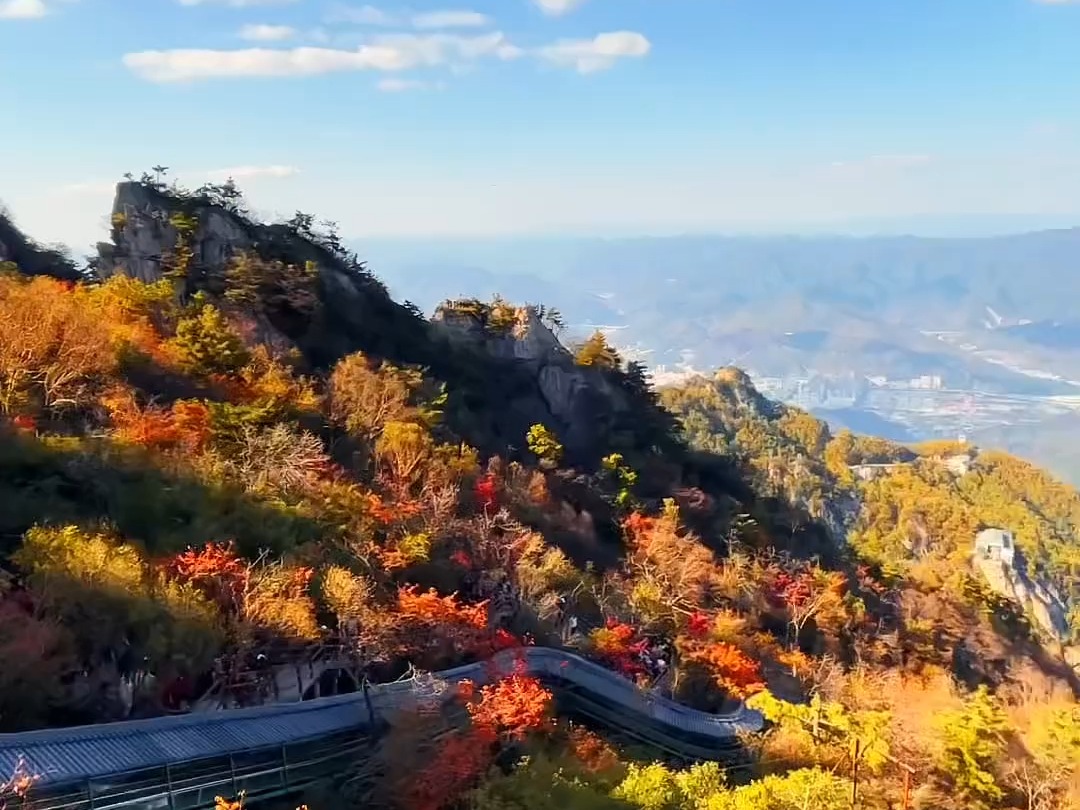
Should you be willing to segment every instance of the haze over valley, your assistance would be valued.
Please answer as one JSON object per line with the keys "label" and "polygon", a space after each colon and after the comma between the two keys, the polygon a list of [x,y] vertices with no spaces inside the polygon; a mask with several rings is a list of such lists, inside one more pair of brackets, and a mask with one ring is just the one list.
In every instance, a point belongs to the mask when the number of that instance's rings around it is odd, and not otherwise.
{"label": "haze over valley", "polygon": [[846,236],[687,236],[593,239],[355,240],[354,245],[395,292],[428,312],[445,297],[468,296],[542,302],[561,311],[571,341],[600,328],[626,353],[648,364],[658,384],[729,364],[744,367],[765,394],[810,410],[833,425],[902,441],[964,436],[976,444],[999,446],[1030,458],[1074,482],[1080,479],[1080,464],[1074,461],[1080,418],[1080,319],[1074,302],[1080,298],[1080,229],[1061,229],[976,237]]}

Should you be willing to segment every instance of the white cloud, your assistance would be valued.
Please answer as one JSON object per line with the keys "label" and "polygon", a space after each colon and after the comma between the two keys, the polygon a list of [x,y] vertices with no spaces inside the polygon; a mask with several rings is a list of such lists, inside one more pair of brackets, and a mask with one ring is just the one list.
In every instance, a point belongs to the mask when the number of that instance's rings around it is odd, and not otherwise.
{"label": "white cloud", "polygon": [[111,194],[115,188],[115,182],[95,180],[64,185],[58,189],[61,194],[67,196],[81,196],[86,195],[99,196]]}
{"label": "white cloud", "polygon": [[1071,5],[1080,4],[1080,0],[1034,0],[1037,4],[1050,5]]}
{"label": "white cloud", "polygon": [[[295,176],[300,173],[300,169],[290,165],[272,164],[270,165],[244,165],[220,169],[171,172],[167,180],[174,176],[182,179],[186,176],[193,178],[197,182],[207,180],[222,182],[231,177],[236,180],[251,180],[263,178],[281,179]],[[115,191],[116,181],[102,180],[91,180],[66,184],[55,189],[55,193],[68,197],[104,196],[111,195]]]}
{"label": "white cloud", "polygon": [[645,56],[651,51],[651,44],[647,38],[640,33],[627,31],[600,33],[592,39],[572,40],[563,40],[538,49],[537,54],[541,59],[560,67],[571,67],[583,74],[593,73],[611,68],[621,58],[640,58]]}
{"label": "white cloud", "polygon": [[465,10],[445,10],[418,14],[412,17],[412,25],[419,29],[433,29],[483,27],[490,25],[492,21],[490,17],[480,12]]}
{"label": "white cloud", "polygon": [[264,166],[240,166],[222,169],[211,170],[204,173],[210,179],[222,181],[231,178],[238,180],[247,180],[259,178],[284,178],[294,176],[300,173],[299,168],[287,165],[268,165]]}
{"label": "white cloud", "polygon": [[921,166],[929,163],[932,159],[929,155],[919,154],[880,154],[854,160],[842,160],[834,161],[829,165],[833,168],[856,169],[903,169]]}
{"label": "white cloud", "polygon": [[326,18],[329,23],[349,23],[360,25],[391,27],[399,24],[398,18],[376,7],[369,5],[357,7],[341,5],[336,5],[331,9]]}
{"label": "white cloud", "polygon": [[402,27],[409,26],[423,30],[484,27],[492,24],[492,19],[487,15],[476,11],[451,9],[417,13],[410,16],[393,14],[372,5],[357,6],[337,5],[332,7],[326,17],[328,23],[346,23],[365,26],[392,27]]}
{"label": "white cloud", "polygon": [[251,49],[224,51],[188,49],[164,51],[149,51],[126,54],[123,58],[124,65],[141,78],[154,82],[178,82],[222,78],[290,76],[306,76],[353,70],[401,70],[415,65],[405,56],[391,48],[365,47],[352,51],[307,47],[289,50]]}
{"label": "white cloud", "polygon": [[389,77],[380,80],[376,85],[377,89],[382,92],[397,93],[433,89],[442,89],[445,85],[441,82],[428,82],[423,80]]}
{"label": "white cloud", "polygon": [[253,41],[281,41],[295,37],[296,31],[292,27],[283,25],[257,24],[247,24],[240,30],[239,35],[242,39]]}
{"label": "white cloud", "polygon": [[178,0],[180,5],[187,6],[212,5],[223,5],[236,8],[242,8],[271,5],[280,5],[295,2],[298,0]]}
{"label": "white cloud", "polygon": [[0,20],[21,19],[34,19],[44,17],[49,11],[43,0],[0,0]]}
{"label": "white cloud", "polygon": [[141,78],[158,83],[191,81],[219,78],[310,76],[334,72],[373,70],[391,72],[420,67],[460,64],[487,57],[507,60],[522,56],[522,50],[511,44],[500,31],[469,37],[446,34],[396,34],[379,37],[354,50],[311,47],[284,49],[253,48],[236,50],[211,50],[189,49],[128,53],[123,58],[124,65]]}
{"label": "white cloud", "polygon": [[541,9],[545,14],[552,16],[560,16],[572,11],[584,3],[585,0],[533,0],[533,3]]}

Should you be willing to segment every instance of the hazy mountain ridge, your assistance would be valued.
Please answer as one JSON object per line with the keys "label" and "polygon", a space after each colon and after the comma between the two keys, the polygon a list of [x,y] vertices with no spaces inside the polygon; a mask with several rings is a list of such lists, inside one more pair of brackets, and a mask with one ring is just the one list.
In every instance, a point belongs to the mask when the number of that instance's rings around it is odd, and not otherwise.
{"label": "hazy mountain ridge", "polygon": [[[1019,453],[1034,447],[1036,460],[1067,476],[1074,473],[1066,463],[1070,448],[1032,441],[1030,423],[1012,439],[1009,431],[1023,422],[1068,419],[1074,404],[1056,398],[1080,395],[1080,358],[1074,302],[1080,293],[1080,227],[987,237],[687,236],[607,239],[514,239],[426,242],[409,246],[369,240],[358,244],[394,292],[428,310],[447,294],[490,295],[497,290],[510,299],[541,301],[560,309],[574,337],[600,325],[620,347],[643,358],[655,371],[702,370],[731,363],[748,368],[755,377],[785,381],[771,395],[797,402],[826,417],[838,407],[859,422],[858,412],[881,424],[896,424],[892,435],[920,438],[965,433],[990,436]],[[941,389],[954,392],[936,406],[933,393],[919,392],[920,403],[898,413],[893,392],[866,398],[863,378],[888,379],[891,392],[924,378]]]}

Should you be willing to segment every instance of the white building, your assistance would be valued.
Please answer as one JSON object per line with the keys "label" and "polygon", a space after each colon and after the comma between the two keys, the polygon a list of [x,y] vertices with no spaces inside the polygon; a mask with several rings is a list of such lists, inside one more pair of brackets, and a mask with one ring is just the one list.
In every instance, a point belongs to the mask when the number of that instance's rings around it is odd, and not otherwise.
{"label": "white building", "polygon": [[1003,529],[990,528],[979,532],[975,542],[976,554],[984,560],[999,560],[1012,567],[1015,554],[1015,545],[1012,533]]}

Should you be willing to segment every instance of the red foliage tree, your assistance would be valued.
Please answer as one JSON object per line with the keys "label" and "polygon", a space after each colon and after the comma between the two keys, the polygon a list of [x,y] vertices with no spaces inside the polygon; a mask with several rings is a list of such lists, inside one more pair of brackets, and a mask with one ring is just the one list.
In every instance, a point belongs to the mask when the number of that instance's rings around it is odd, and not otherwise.
{"label": "red foliage tree", "polygon": [[785,571],[779,571],[774,578],[772,585],[772,602],[791,608],[798,608],[805,604],[812,596],[812,583],[808,575],[804,572],[794,575]]}
{"label": "red foliage tree", "polygon": [[493,745],[495,738],[488,728],[474,727],[467,731],[455,733],[444,740],[437,754],[428,765],[422,768],[411,782],[407,793],[406,806],[418,810],[440,810],[451,805],[476,783],[494,761]]}
{"label": "red foliage tree", "polygon": [[529,639],[523,640],[519,638],[503,628],[497,628],[492,636],[491,643],[492,651],[495,652],[512,649],[519,648],[530,643]]}
{"label": "red foliage tree", "polygon": [[37,429],[37,421],[35,417],[28,415],[17,415],[11,420],[14,427],[18,430],[29,433],[34,433]]}
{"label": "red foliage tree", "polygon": [[642,659],[650,644],[647,639],[640,638],[636,628],[613,619],[608,619],[605,627],[594,630],[591,635],[592,644],[597,655],[605,665],[628,678],[633,678],[647,672]]}
{"label": "red foliage tree", "polygon": [[200,549],[190,549],[174,557],[167,566],[170,571],[178,580],[192,583],[225,610],[238,611],[250,574],[249,566],[236,554],[232,544],[222,545],[210,542]]}
{"label": "red foliage tree", "polygon": [[810,620],[830,614],[835,615],[842,610],[844,596],[848,591],[848,580],[843,573],[826,571],[815,566],[801,568],[793,572],[781,570],[775,573],[772,583],[771,601],[786,608],[793,636],[791,640],[797,640],[804,627]]}
{"label": "red foliage tree", "polygon": [[711,624],[709,616],[699,611],[693,613],[688,617],[687,624],[687,633],[693,638],[700,639],[705,637],[709,632]]}
{"label": "red foliage tree", "polygon": [[497,497],[498,485],[495,477],[492,473],[487,473],[478,479],[474,487],[474,495],[478,503],[486,512],[493,509],[497,506]]}

